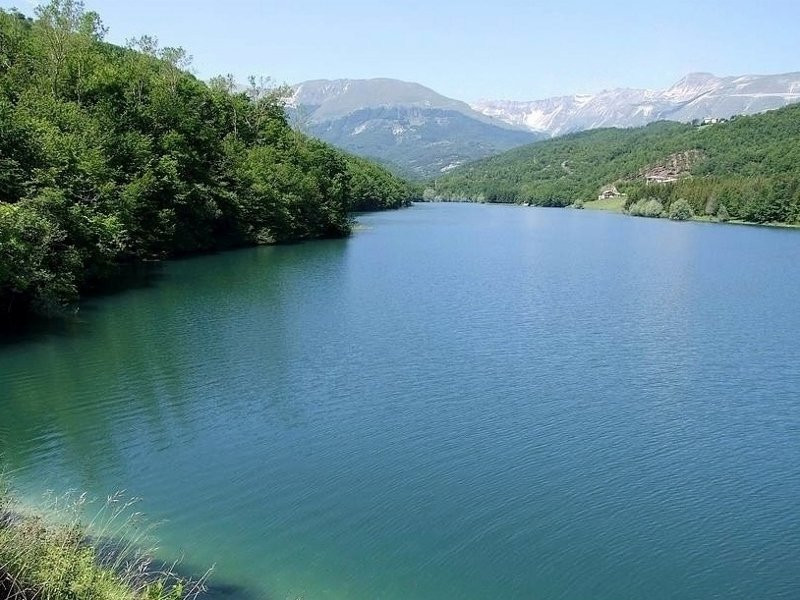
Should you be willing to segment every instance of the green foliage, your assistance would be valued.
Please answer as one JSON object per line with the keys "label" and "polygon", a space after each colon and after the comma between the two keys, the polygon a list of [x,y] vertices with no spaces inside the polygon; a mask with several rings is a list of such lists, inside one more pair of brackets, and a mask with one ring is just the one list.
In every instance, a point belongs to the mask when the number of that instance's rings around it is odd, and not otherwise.
{"label": "green foliage", "polygon": [[[656,199],[669,211],[672,203],[685,199],[695,214],[714,215],[723,203],[731,218],[752,222],[800,223],[800,104],[708,127],[662,122],[635,129],[605,129],[586,132],[534,144],[456,169],[436,181],[437,194],[445,197],[477,199],[481,195],[494,202],[513,202],[549,206],[568,206],[578,200],[593,201],[603,186],[614,183],[626,196],[626,210],[643,200]],[[689,158],[677,181],[666,183],[646,183],[645,174],[655,167],[669,163],[676,156]]]}
{"label": "green foliage", "polygon": [[81,518],[86,504],[84,495],[73,500],[67,496],[54,499],[52,506],[32,509],[17,504],[0,474],[0,597],[7,598],[54,600],[193,600],[203,588],[203,580],[191,585],[172,574],[168,568],[157,568],[149,554],[131,542],[105,537],[112,532],[121,536],[128,535],[140,541],[147,535],[128,512],[131,503],[122,502],[114,495],[92,520],[92,532],[82,525]]}
{"label": "green foliage", "polygon": [[0,279],[3,283],[3,292],[0,296],[10,311],[16,298],[25,298],[36,308],[45,312],[77,296],[77,277],[82,268],[81,255],[68,240],[66,231],[53,215],[48,204],[49,195],[12,205],[0,204]]}
{"label": "green foliage", "polygon": [[181,48],[160,48],[156,39],[145,36],[122,48],[102,42],[106,30],[96,13],[86,12],[79,0],[55,0],[37,9],[34,21],[17,12],[0,10],[0,261],[0,314],[18,309],[51,310],[75,300],[80,290],[111,273],[119,262],[266,242],[272,243],[349,235],[352,211],[394,208],[408,204],[416,191],[380,166],[350,156],[291,129],[284,113],[285,90],[254,79],[246,92],[238,91],[230,75],[205,84],[186,72],[192,58]]}
{"label": "green foliage", "polygon": [[730,216],[725,205],[720,205],[716,213],[717,219],[722,222],[726,222],[730,220]]}
{"label": "green foliage", "polygon": [[663,204],[654,198],[642,199],[631,205],[628,210],[629,214],[633,216],[638,216],[654,218],[658,218],[662,216],[664,212],[664,208]]}
{"label": "green foliage", "polygon": [[351,193],[350,208],[356,211],[365,211],[389,208],[399,208],[409,205],[415,193],[406,183],[394,176],[387,170],[367,160],[349,155],[348,160],[348,170],[352,174],[350,183]]}
{"label": "green foliage", "polygon": [[694,212],[687,200],[681,198],[671,204],[669,210],[669,218],[672,220],[688,220],[694,218]]}

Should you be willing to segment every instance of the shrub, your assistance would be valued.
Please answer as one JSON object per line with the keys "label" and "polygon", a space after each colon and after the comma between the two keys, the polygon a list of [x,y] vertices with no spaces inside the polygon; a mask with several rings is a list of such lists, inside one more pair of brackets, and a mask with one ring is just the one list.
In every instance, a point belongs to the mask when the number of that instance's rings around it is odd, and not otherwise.
{"label": "shrub", "polygon": [[638,200],[630,205],[627,210],[630,215],[635,216],[642,216],[642,213],[645,202],[645,200]]}
{"label": "shrub", "polygon": [[687,200],[680,198],[671,204],[669,211],[669,218],[672,220],[688,220],[694,217],[694,212]]}
{"label": "shrub", "polygon": [[720,205],[717,211],[716,216],[719,221],[724,222],[730,220],[730,215],[725,205]]}
{"label": "shrub", "polygon": [[711,216],[716,214],[719,208],[719,202],[717,196],[713,194],[707,198],[705,203],[704,212],[707,215]]}
{"label": "shrub", "polygon": [[662,216],[664,208],[662,203],[655,199],[652,198],[648,200],[642,199],[630,206],[629,210],[629,214],[635,216],[639,216],[657,218]]}

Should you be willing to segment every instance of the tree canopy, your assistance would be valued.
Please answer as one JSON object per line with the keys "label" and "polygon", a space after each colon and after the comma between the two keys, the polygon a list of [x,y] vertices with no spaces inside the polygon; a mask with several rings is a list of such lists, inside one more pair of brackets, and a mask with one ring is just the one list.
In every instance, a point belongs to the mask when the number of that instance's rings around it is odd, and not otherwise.
{"label": "tree canopy", "polygon": [[[544,206],[569,206],[580,200],[593,201],[605,186],[613,184],[626,196],[626,209],[636,205],[638,210],[650,200],[658,201],[669,215],[672,203],[684,198],[696,215],[714,215],[724,206],[726,218],[757,222],[800,223],[800,104],[777,110],[709,126],[661,122],[634,129],[604,129],[585,132],[530,145],[456,169],[435,181],[435,195],[441,198],[527,203]],[[660,181],[652,177],[666,168],[675,170]]]}
{"label": "tree canopy", "polygon": [[80,289],[110,274],[120,262],[258,243],[273,243],[348,235],[351,227],[351,211],[400,207],[410,202],[413,192],[409,185],[375,164],[351,156],[291,129],[284,114],[284,91],[252,78],[250,87],[241,90],[229,75],[204,83],[187,71],[192,58],[181,48],[160,47],[156,39],[144,36],[121,47],[104,42],[106,30],[97,13],[87,12],[79,0],[54,0],[38,8],[33,20],[16,11],[0,10],[0,311],[55,308],[76,299]]}

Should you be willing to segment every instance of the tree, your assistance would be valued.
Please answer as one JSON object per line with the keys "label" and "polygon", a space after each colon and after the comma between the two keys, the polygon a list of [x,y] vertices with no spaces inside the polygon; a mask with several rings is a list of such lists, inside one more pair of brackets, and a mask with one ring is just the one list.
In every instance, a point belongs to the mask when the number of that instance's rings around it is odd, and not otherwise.
{"label": "tree", "polygon": [[629,214],[633,216],[639,216],[657,218],[662,216],[664,209],[662,203],[653,198],[648,199],[641,199],[629,207]]}
{"label": "tree", "polygon": [[43,34],[41,38],[44,48],[52,95],[57,96],[66,67],[67,60],[76,38],[75,33],[79,31],[85,19],[86,15],[83,2],[79,0],[52,0],[47,4],[38,6],[35,11],[37,18],[36,24]]}
{"label": "tree", "polygon": [[119,262],[266,242],[282,242],[348,235],[351,227],[350,210],[394,208],[408,204],[415,192],[412,187],[376,164],[350,156],[291,129],[284,110],[288,87],[272,87],[267,79],[252,80],[249,93],[238,92],[232,76],[214,79],[208,86],[187,72],[190,57],[182,48],[160,48],[156,39],[144,35],[120,49],[102,41],[106,31],[96,13],[86,12],[78,0],[54,0],[38,10],[35,22],[0,8],[0,319],[10,310],[50,310],[74,301],[80,291],[111,274]]}
{"label": "tree", "polygon": [[69,52],[69,64],[73,68],[75,76],[75,91],[78,103],[81,103],[83,93],[87,84],[86,80],[87,74],[92,69],[92,63],[95,59],[93,50],[97,43],[103,40],[108,30],[96,12],[84,12],[80,15],[76,30],[71,37],[72,43]]}
{"label": "tree", "polygon": [[[614,181],[626,196],[625,209],[639,215],[650,198],[668,207],[681,198],[688,202],[695,214],[716,214],[719,204],[724,204],[729,212],[737,217],[758,222],[796,222],[800,216],[800,104],[790,106],[758,115],[743,117],[702,130],[683,124],[662,122],[635,129],[602,129],[573,134],[523,147],[449,171],[435,181],[436,191],[444,197],[477,198],[481,193],[494,202],[530,202],[537,205],[562,206],[574,199],[593,200],[600,184]],[[646,183],[643,175],[677,157],[689,158],[677,181],[655,185]],[[569,173],[561,166],[569,163]]]}
{"label": "tree", "polygon": [[681,198],[671,204],[669,208],[669,218],[672,220],[688,220],[694,218],[694,212],[690,204],[683,198]]}
{"label": "tree", "polygon": [[172,94],[176,94],[177,86],[183,75],[191,66],[193,59],[182,47],[165,47],[159,51],[159,56],[166,66],[165,73],[165,79]]}
{"label": "tree", "polygon": [[[233,74],[230,73],[224,76],[221,75],[213,77],[209,82],[209,86],[211,90],[223,98],[222,104],[230,104],[233,133],[234,138],[238,138],[238,121],[239,117],[237,108],[239,103],[235,97],[233,97],[236,93],[236,83]],[[230,102],[225,103],[225,99],[230,99]]]}
{"label": "tree", "polygon": [[0,204],[0,256],[0,296],[6,313],[12,312],[15,301],[24,307],[32,307],[42,312],[49,313],[77,297],[77,279],[82,267],[79,254],[68,242],[66,232],[50,217],[34,204],[23,203],[13,206]]}

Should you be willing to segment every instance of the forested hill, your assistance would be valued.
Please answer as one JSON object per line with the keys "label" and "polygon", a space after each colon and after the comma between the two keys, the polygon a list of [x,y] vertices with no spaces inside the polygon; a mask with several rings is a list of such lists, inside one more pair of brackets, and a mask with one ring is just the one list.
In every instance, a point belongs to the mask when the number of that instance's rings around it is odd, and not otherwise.
{"label": "forested hill", "polygon": [[15,11],[0,11],[0,315],[20,310],[54,308],[74,300],[81,289],[112,272],[120,262],[236,246],[348,235],[351,227],[350,211],[398,207],[410,203],[411,187],[382,168],[292,130],[285,117],[281,92],[255,84],[240,94],[230,77],[203,83],[187,72],[189,57],[181,48],[159,48],[155,40],[146,36],[123,48],[103,42],[105,30],[99,17],[74,0],[53,0],[30,19]]}
{"label": "forested hill", "polygon": [[688,125],[662,122],[636,129],[605,129],[581,133],[520,148],[455,170],[435,182],[435,192],[426,192],[444,199],[464,198],[492,202],[527,202],[543,206],[564,206],[595,199],[604,187],[613,185],[626,195],[626,208],[639,201],[657,200],[666,213],[677,199],[686,199],[696,215],[716,215],[719,211],[727,218],[756,222],[800,223],[800,104],[778,110],[711,125]]}

